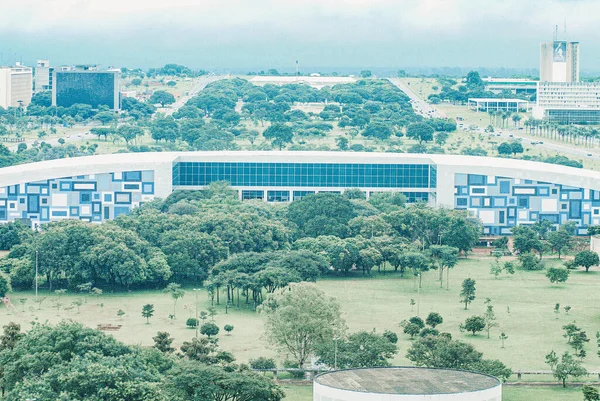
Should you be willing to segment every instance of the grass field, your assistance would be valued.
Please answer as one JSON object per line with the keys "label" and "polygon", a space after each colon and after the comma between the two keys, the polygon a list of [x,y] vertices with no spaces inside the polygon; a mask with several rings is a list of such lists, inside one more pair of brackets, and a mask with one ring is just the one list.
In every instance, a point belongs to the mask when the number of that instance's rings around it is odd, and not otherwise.
{"label": "grass field", "polygon": [[[454,338],[473,343],[488,358],[500,359],[514,370],[534,370],[545,369],[544,356],[553,349],[559,354],[569,349],[562,335],[562,325],[575,321],[593,338],[600,325],[600,293],[596,290],[600,284],[600,272],[574,272],[567,283],[562,285],[551,285],[541,271],[531,272],[517,271],[514,276],[503,276],[496,280],[489,273],[490,259],[470,259],[462,261],[450,274],[450,290],[439,288],[436,271],[424,274],[419,306],[420,316],[425,317],[431,311],[438,311],[444,318],[444,322],[438,329],[452,333]],[[39,311],[32,292],[16,293],[10,295],[19,313],[0,312],[0,326],[15,320],[27,328],[32,320],[55,322],[66,318],[76,320],[94,328],[98,324],[121,324],[121,330],[114,333],[115,337],[127,343],[152,344],[152,338],[158,330],[171,332],[177,346],[194,336],[194,331],[185,327],[185,320],[195,314],[195,293],[188,289],[185,296],[177,302],[175,320],[168,319],[173,312],[173,301],[161,292],[149,291],[84,296],[80,294],[46,295]],[[412,279],[389,273],[366,278],[360,276],[325,278],[317,283],[327,294],[336,297],[342,306],[343,314],[350,331],[375,329],[378,333],[391,329],[399,334],[399,352],[393,363],[399,365],[410,364],[404,355],[410,344],[409,337],[401,333],[399,322],[416,314],[416,306],[411,309],[410,300],[419,298]],[[242,362],[260,356],[277,357],[276,350],[261,339],[263,323],[261,316],[248,309],[229,308],[227,315],[224,305],[219,305],[215,321],[220,327],[231,323],[235,328],[230,336],[219,334],[221,347],[233,353]],[[459,326],[467,317],[485,312],[484,300],[491,297],[496,313],[499,327],[492,329],[490,339],[484,334],[473,336],[459,331]],[[477,280],[477,298],[467,311],[459,302],[460,283],[466,276]],[[593,341],[586,346],[588,353],[585,364],[589,370],[600,370],[600,361],[596,355],[596,347]],[[156,312],[148,325],[141,316],[141,307],[148,303],[154,304]],[[210,304],[206,292],[202,290],[197,293],[199,310],[206,310]],[[562,311],[558,316],[552,311],[555,303],[573,307],[568,316]],[[503,350],[498,336],[502,330],[509,336]],[[71,303],[77,299],[85,301],[79,312]],[[120,308],[127,314],[121,318],[116,315]],[[557,264],[559,260],[553,259],[548,264]],[[25,304],[18,301],[25,298]]]}

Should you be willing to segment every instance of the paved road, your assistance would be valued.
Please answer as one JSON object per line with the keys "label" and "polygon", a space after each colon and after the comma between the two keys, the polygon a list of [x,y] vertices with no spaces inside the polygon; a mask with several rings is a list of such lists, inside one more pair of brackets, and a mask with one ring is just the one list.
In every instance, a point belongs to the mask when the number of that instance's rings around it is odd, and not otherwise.
{"label": "paved road", "polygon": [[[60,135],[49,138],[37,139],[28,139],[21,143],[25,143],[29,149],[35,142],[44,142],[53,146],[59,146],[58,138],[63,138],[66,143],[81,142],[91,139],[95,139],[98,137],[88,132],[94,126],[87,126],[85,127],[77,127],[82,129],[80,133],[75,132],[68,135],[60,136]],[[20,143],[19,143],[15,143],[8,147],[11,151],[16,152]]]}
{"label": "paved road", "polygon": [[159,110],[166,115],[171,115],[184,105],[188,102],[187,101],[197,94],[197,93],[205,88],[209,84],[216,81],[227,78],[229,76],[208,76],[204,77],[197,78],[195,85],[189,90],[187,95],[181,97],[174,103],[168,108]]}
{"label": "paved road", "polygon": [[[492,134],[497,142],[502,142],[510,140],[520,139],[523,144],[533,147],[540,147],[547,150],[559,152],[563,154],[585,159],[596,159],[600,158],[600,153],[596,150],[584,148],[577,148],[573,146],[546,142],[546,138],[533,138],[524,136],[522,130],[508,129],[500,129],[499,132]],[[426,117],[438,117],[445,118],[445,114],[421,98],[407,85],[398,78],[389,78],[390,83],[391,82],[409,96],[415,112]],[[484,133],[484,127],[478,127],[477,132]],[[536,141],[536,145],[531,143]]]}
{"label": "paved road", "polygon": [[438,110],[416,94],[409,85],[407,85],[398,78],[389,78],[388,80],[397,87],[401,90],[410,98],[412,106],[415,112],[427,118],[444,118],[446,117],[444,113]]}

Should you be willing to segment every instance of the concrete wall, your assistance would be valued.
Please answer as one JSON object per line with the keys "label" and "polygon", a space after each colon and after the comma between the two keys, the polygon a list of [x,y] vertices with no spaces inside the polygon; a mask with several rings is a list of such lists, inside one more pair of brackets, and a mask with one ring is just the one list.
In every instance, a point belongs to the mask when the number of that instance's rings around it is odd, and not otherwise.
{"label": "concrete wall", "polygon": [[422,395],[405,395],[365,393],[353,391],[349,391],[328,387],[315,382],[313,386],[313,401],[502,401],[502,388],[501,384],[493,388],[475,392],[450,394]]}

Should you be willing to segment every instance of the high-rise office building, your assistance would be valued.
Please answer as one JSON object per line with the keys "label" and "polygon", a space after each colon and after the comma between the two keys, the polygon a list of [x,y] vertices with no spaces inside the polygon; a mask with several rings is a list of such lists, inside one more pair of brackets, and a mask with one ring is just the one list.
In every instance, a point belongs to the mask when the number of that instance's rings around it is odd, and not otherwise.
{"label": "high-rise office building", "polygon": [[84,69],[76,66],[75,69],[70,71],[63,71],[55,70],[53,75],[52,94],[52,104],[55,106],[70,107],[74,104],[88,104],[96,109],[102,106],[107,106],[114,111],[119,110],[119,83],[120,73],[117,71],[98,71],[95,69]]}
{"label": "high-rise office building", "polygon": [[542,42],[540,49],[540,82],[578,82],[580,77],[579,66],[579,42],[569,42],[556,40],[552,42]]}
{"label": "high-rise office building", "polygon": [[25,107],[30,104],[32,96],[32,68],[17,64],[16,66],[0,67],[0,107],[7,109],[10,107]]}
{"label": "high-rise office building", "polygon": [[38,60],[35,70],[34,89],[35,93],[52,90],[52,86],[54,67],[51,67],[49,60]]}

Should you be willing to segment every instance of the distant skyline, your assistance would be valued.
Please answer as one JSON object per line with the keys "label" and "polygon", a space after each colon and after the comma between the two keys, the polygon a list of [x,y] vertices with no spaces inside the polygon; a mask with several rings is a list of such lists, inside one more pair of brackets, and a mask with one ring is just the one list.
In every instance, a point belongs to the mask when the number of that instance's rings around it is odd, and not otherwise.
{"label": "distant skyline", "polygon": [[83,63],[122,67],[156,67],[171,62],[187,65],[192,68],[250,70],[274,68],[290,71],[294,69],[294,60],[299,60],[301,68],[321,69],[342,68],[392,69],[416,67],[500,67],[531,70],[539,67],[539,42],[552,40],[554,27],[558,23],[561,40],[566,19],[568,39],[581,42],[581,71],[600,71],[600,32],[597,28],[597,17],[600,13],[600,0],[382,0],[304,0],[293,2],[277,0],[171,0],[21,0],[4,6],[0,15],[0,65],[22,61],[30,66],[38,59],[49,59],[53,65]]}

